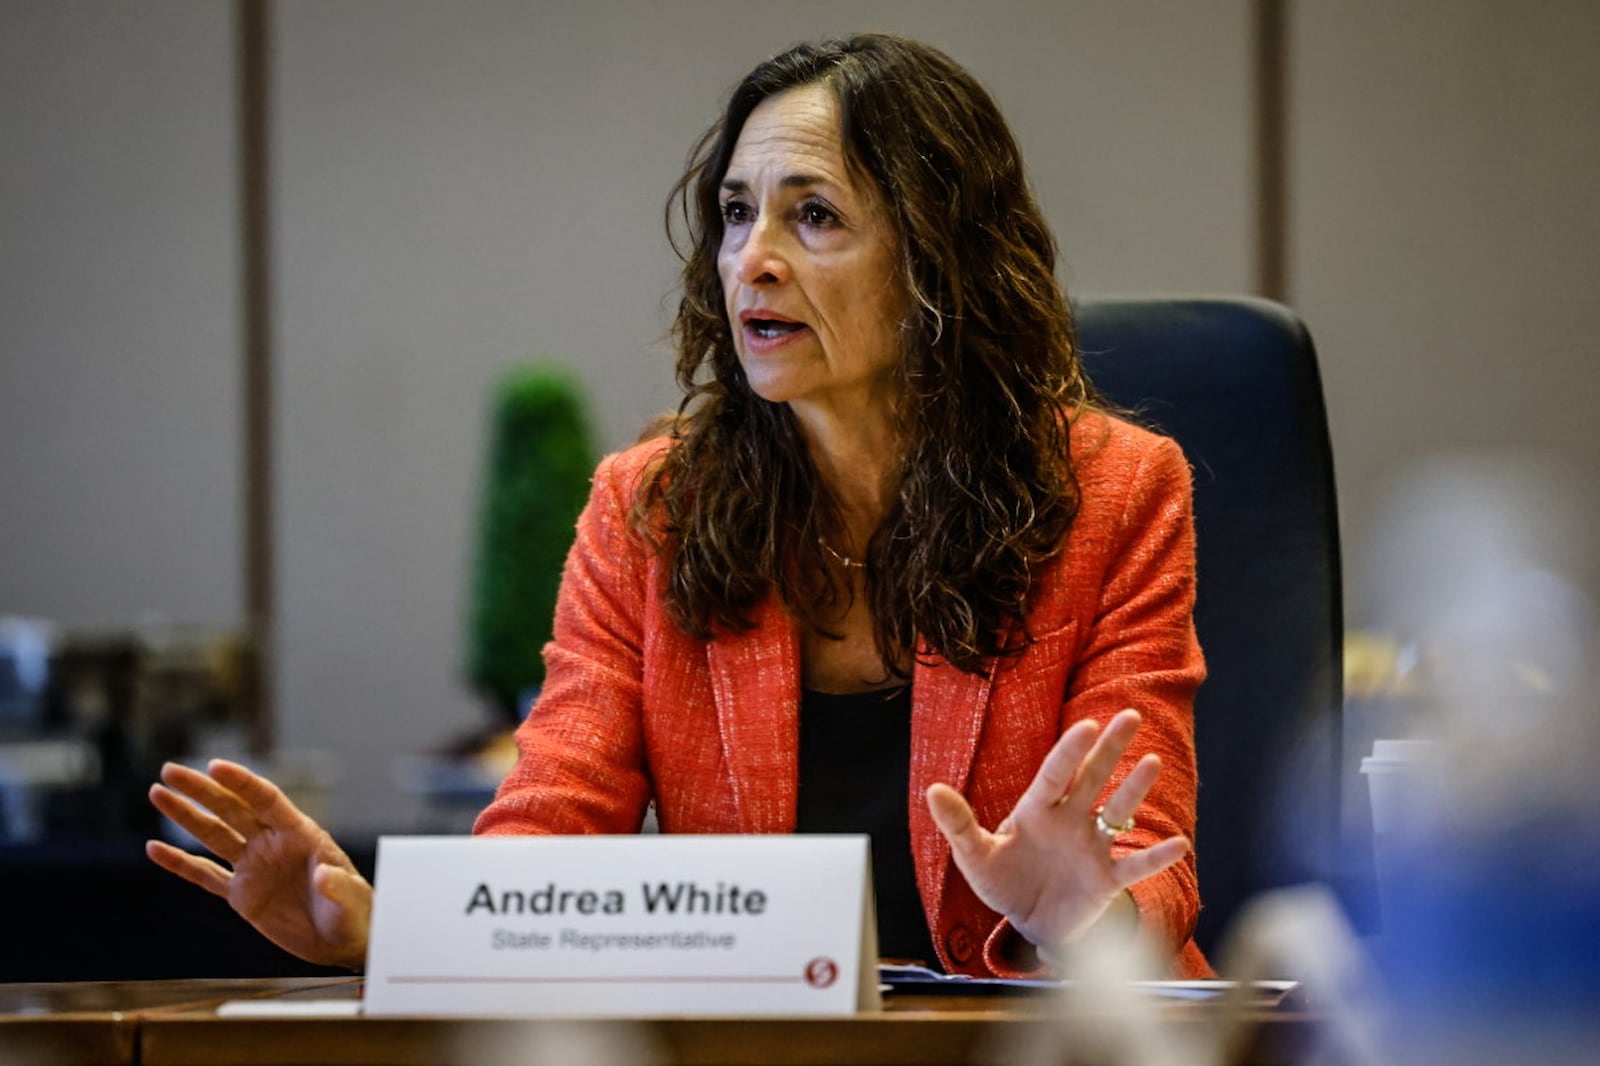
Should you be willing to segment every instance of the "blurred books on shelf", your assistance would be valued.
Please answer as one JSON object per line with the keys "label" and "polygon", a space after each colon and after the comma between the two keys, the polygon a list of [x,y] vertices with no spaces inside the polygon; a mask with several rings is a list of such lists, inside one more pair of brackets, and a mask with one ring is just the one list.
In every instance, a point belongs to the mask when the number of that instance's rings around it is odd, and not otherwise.
{"label": "blurred books on shelf", "polygon": [[39,618],[0,617],[0,843],[25,843],[54,838],[101,838],[148,835],[157,829],[157,817],[144,797],[162,762],[223,750],[254,754],[264,749],[267,732],[257,696],[259,659],[254,642],[242,630],[151,621],[116,628],[70,629]]}
{"label": "blurred books on shelf", "polygon": [[513,729],[491,728],[455,739],[435,750],[402,756],[395,761],[393,768],[394,780],[404,792],[422,798],[425,809],[422,831],[434,833],[469,833],[477,814],[491,800],[498,786],[516,762],[516,748]]}

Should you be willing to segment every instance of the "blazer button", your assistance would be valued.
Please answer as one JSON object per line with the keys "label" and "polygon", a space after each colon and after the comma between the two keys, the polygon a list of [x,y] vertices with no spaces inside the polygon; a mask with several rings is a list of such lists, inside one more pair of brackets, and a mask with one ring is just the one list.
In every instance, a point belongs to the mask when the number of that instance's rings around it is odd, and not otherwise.
{"label": "blazer button", "polygon": [[975,952],[975,943],[971,932],[967,926],[959,924],[951,929],[946,938],[946,948],[951,960],[962,966],[971,960]]}

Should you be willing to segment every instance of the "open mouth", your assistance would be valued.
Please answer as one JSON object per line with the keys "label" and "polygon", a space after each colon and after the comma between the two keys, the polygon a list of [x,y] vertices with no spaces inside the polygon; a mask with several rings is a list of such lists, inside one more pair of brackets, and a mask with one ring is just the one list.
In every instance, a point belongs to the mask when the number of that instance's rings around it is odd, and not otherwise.
{"label": "open mouth", "polygon": [[746,321],[746,327],[763,339],[771,339],[795,332],[804,328],[803,323],[779,320],[756,318],[752,318]]}

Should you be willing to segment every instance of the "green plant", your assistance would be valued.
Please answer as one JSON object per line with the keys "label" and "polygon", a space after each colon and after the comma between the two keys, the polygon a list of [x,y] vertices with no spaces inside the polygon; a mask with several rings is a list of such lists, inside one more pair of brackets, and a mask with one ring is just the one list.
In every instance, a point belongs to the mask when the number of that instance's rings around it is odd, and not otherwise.
{"label": "green plant", "polygon": [[565,558],[574,538],[576,519],[586,499],[595,458],[581,387],[567,371],[544,362],[513,366],[498,379],[492,389],[492,421],[472,593],[468,671],[471,682],[512,723],[519,717],[518,697],[543,683],[542,649],[552,636],[554,607]]}

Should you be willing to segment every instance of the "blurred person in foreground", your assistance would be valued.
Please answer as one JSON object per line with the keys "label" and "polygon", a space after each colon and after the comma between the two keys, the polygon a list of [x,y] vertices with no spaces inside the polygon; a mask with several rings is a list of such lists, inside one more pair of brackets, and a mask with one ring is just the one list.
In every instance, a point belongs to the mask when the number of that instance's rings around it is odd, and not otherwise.
{"label": "blurred person in foreground", "polygon": [[[1029,190],[1015,141],[986,90],[942,52],[901,38],[872,35],[798,46],[759,65],[737,88],[671,196],[688,226],[675,339],[683,401],[669,431],[601,462],[564,574],[544,690],[517,735],[520,759],[474,827],[478,834],[635,833],[650,802],[665,833],[867,832],[871,835],[882,953],[976,975],[1033,973],[1094,925],[1117,922],[1158,942],[1180,977],[1210,973],[1190,935],[1200,906],[1191,846],[1197,788],[1190,705],[1205,671],[1192,623],[1195,571],[1188,465],[1175,444],[1106,413],[1078,364],[1069,309],[1054,274],[1055,243]],[[332,839],[267,781],[220,760],[203,772],[168,764],[151,800],[223,861],[150,842],[154,862],[220,896],[278,945],[314,963],[363,965],[372,891]]]}

